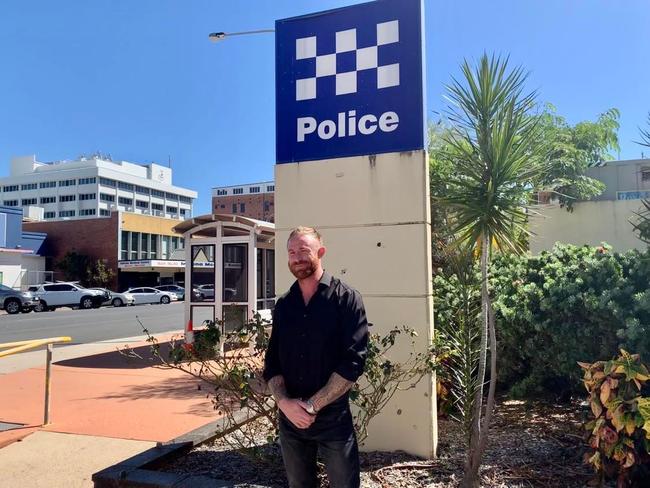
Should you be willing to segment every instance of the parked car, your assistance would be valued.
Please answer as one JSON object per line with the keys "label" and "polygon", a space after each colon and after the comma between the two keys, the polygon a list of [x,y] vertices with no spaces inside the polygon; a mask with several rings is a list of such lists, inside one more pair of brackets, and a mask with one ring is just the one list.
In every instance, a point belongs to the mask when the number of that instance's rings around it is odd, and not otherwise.
{"label": "parked car", "polygon": [[38,302],[33,309],[38,312],[49,310],[64,306],[71,307],[78,307],[84,309],[97,308],[101,306],[104,293],[97,290],[87,289],[76,283],[47,283],[39,285],[33,293],[38,300]]}
{"label": "parked car", "polygon": [[178,300],[182,300],[181,301],[185,299],[185,289],[179,285],[175,285],[171,284],[173,285],[163,285],[155,287],[157,289],[161,291],[170,292],[177,294]]}
{"label": "parked car", "polygon": [[154,303],[168,304],[172,301],[178,300],[177,294],[170,292],[166,292],[150,287],[139,287],[137,288],[130,288],[125,293],[132,295],[135,300],[135,304]]}
{"label": "parked car", "polygon": [[0,284],[0,309],[4,309],[9,314],[16,314],[22,311],[25,313],[30,312],[36,305],[38,301],[31,292],[22,292]]}
{"label": "parked car", "polygon": [[213,299],[215,298],[214,284],[206,284],[200,285],[193,289],[194,296],[200,300]]}
{"label": "parked car", "polygon": [[103,291],[104,295],[102,303],[104,305],[111,305],[115,307],[119,307],[131,305],[135,305],[135,298],[132,294],[128,293],[122,293],[116,292],[103,288],[91,288],[93,289]]}

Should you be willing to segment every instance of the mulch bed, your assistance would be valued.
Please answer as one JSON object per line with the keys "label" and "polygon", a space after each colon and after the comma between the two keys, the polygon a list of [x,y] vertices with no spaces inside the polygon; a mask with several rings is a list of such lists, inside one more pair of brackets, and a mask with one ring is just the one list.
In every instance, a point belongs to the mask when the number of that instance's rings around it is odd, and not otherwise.
{"label": "mulch bed", "polygon": [[[525,487],[562,488],[584,487],[593,477],[593,471],[581,461],[584,451],[581,424],[586,413],[578,404],[552,405],[546,403],[505,400],[499,403],[490,432],[490,438],[481,473],[481,487]],[[439,422],[439,457],[434,460],[423,460],[402,452],[370,452],[361,454],[362,488],[395,488],[410,487],[447,488],[459,486],[465,457],[463,436],[458,423],[442,418]],[[278,446],[274,444],[260,444],[259,449],[269,461],[264,462],[230,449],[221,441],[208,445],[197,446],[191,453],[160,469],[168,472],[197,474],[235,482],[239,488],[253,485],[268,488],[287,487]],[[324,474],[321,479],[321,487],[328,487]]]}

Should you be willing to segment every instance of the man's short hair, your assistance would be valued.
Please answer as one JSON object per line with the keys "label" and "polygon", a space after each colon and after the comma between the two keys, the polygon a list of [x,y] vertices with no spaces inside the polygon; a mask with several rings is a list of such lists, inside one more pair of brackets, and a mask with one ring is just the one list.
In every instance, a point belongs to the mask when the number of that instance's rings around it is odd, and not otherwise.
{"label": "man's short hair", "polygon": [[321,235],[316,229],[312,227],[302,226],[298,226],[292,230],[287,241],[287,245],[295,237],[301,235],[305,235],[314,237],[320,244],[322,247],[323,243],[323,240]]}

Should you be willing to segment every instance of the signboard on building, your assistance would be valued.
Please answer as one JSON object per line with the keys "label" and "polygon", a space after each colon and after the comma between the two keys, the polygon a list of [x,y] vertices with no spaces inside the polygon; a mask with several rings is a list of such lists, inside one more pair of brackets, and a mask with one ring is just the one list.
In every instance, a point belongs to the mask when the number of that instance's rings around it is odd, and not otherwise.
{"label": "signboard on building", "polygon": [[118,261],[118,269],[143,268],[181,268],[185,266],[185,261],[173,260],[127,260],[123,261]]}
{"label": "signboard on building", "polygon": [[422,15],[422,0],[379,0],[344,8],[276,21],[276,163],[284,163],[424,149],[425,139]]}

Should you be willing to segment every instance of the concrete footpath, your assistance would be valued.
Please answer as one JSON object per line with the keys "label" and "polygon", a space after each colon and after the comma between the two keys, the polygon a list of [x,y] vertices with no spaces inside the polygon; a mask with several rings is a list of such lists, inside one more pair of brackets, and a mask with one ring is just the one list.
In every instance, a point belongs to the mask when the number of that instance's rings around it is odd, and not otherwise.
{"label": "concrete footpath", "polygon": [[[45,352],[41,350],[0,358],[0,428],[15,427],[9,430],[0,430],[0,487],[91,487],[93,473],[162,442],[168,441],[217,419],[217,415],[207,395],[208,387],[199,388],[199,381],[182,372],[154,368],[148,353],[149,347],[142,336],[88,344],[54,348],[52,372],[50,424],[43,427],[45,368]],[[144,359],[127,359],[117,351],[129,345]],[[178,332],[156,336],[163,347]]]}

